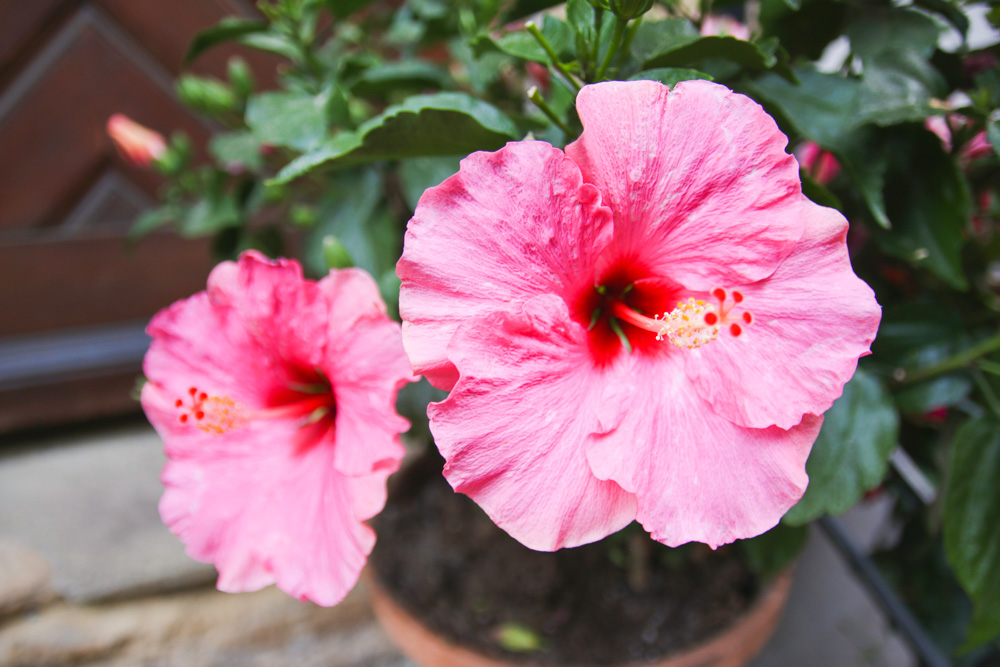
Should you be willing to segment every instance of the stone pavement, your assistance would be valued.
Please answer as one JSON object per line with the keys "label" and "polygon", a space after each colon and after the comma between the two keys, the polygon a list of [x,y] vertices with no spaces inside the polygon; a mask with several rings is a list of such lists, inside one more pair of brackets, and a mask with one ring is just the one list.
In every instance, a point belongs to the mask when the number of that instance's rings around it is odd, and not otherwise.
{"label": "stone pavement", "polygon": [[[0,665],[7,667],[93,664],[117,667],[246,666],[414,667],[399,655],[372,617],[365,587],[361,585],[340,605],[330,610],[295,601],[273,588],[249,594],[227,595],[213,590],[214,568],[189,560],[178,540],[160,523],[156,508],[160,492],[158,474],[164,460],[159,439],[148,425],[136,422],[53,434],[42,439],[0,445]],[[751,667],[910,667],[914,661],[820,534],[814,533],[798,568],[787,610],[774,639]],[[872,540],[883,525],[885,508],[876,506],[853,512],[847,522],[862,543]]]}

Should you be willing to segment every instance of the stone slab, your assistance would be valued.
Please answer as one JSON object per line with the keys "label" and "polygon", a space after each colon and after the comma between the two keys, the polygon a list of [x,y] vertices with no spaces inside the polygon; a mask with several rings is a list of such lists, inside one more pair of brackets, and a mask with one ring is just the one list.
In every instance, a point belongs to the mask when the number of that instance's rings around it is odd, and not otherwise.
{"label": "stone slab", "polygon": [[187,558],[182,544],[161,522],[156,508],[162,489],[158,478],[164,461],[160,439],[148,425],[136,424],[83,435],[63,434],[19,452],[0,454],[0,540],[17,543],[40,553],[52,568],[52,586],[59,595],[74,601],[86,602],[168,591],[214,581],[215,569]]}

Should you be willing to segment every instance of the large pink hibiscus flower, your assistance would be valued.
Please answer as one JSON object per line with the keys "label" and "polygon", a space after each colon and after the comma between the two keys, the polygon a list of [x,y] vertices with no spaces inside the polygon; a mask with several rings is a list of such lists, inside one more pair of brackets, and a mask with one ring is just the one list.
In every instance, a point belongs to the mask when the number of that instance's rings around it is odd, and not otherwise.
{"label": "large pink hibiscus flower", "polygon": [[142,390],[142,407],[164,441],[168,460],[162,475],[166,490],[159,507],[165,523],[185,542],[191,557],[215,564],[219,572],[218,588],[231,592],[256,590],[273,583],[293,596],[326,605],[338,603],[354,585],[375,541],[373,531],[363,523],[381,510],[386,498],[385,479],[397,469],[403,452],[398,436],[409,424],[394,411],[397,392],[412,376],[402,347],[398,325],[389,320],[374,281],[360,269],[337,271],[317,282],[303,280],[300,265],[287,259],[274,262],[250,251],[213,269],[207,289],[158,313],[147,328],[153,340],[143,366],[149,381]]}
{"label": "large pink hibiscus flower", "polygon": [[758,104],[715,83],[687,81],[670,90],[659,83],[608,82],[583,88],[576,102],[585,132],[564,152],[540,141],[515,142],[494,153],[476,153],[464,160],[459,173],[424,194],[409,225],[399,273],[404,342],[414,369],[451,394],[429,409],[432,432],[447,461],[445,474],[456,490],[473,497],[498,524],[530,548],[549,550],[594,541],[637,519],[655,538],[671,546],[697,540],[713,546],[765,532],[801,497],[807,483],[804,465],[823,418],[874,338],[881,313],[870,289],[852,273],[845,242],[847,222],[834,210],[818,206],[802,195],[796,160],[784,152],[787,139]]}

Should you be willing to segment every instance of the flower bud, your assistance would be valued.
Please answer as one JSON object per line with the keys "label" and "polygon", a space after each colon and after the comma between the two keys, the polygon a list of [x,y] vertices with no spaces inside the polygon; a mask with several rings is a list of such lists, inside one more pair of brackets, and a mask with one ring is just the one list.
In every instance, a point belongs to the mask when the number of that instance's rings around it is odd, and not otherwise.
{"label": "flower bud", "polygon": [[149,167],[150,163],[163,157],[167,150],[166,141],[161,134],[139,124],[122,114],[113,114],[107,121],[106,130],[124,159],[132,165],[140,167]]}
{"label": "flower bud", "polygon": [[644,14],[651,9],[654,0],[610,0],[610,7],[614,14],[620,18],[628,20],[634,19]]}

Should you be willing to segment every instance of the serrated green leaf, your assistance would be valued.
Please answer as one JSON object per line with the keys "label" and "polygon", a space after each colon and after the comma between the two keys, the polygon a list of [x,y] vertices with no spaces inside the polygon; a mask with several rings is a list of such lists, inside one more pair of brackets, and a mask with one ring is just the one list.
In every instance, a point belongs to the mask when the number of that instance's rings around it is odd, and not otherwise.
{"label": "serrated green leaf", "polygon": [[246,110],[246,122],[254,136],[262,143],[293,148],[304,151],[316,148],[327,133],[327,107],[330,97],[324,94],[314,95],[302,92],[272,91],[250,97]]}
{"label": "serrated green leaf", "polygon": [[948,480],[943,505],[943,532],[947,556],[960,582],[975,603],[973,619],[968,632],[966,649],[982,644],[996,637],[1000,629],[1000,503],[1000,424],[991,419],[982,418],[968,421],[960,427],[952,440],[948,466]]}
{"label": "serrated green leaf", "polygon": [[630,77],[629,80],[649,80],[658,81],[672,87],[681,81],[702,79],[701,80],[715,81],[713,77],[709,74],[693,69],[679,68],[658,68],[656,69],[644,70]]}
{"label": "serrated green leaf", "polygon": [[961,253],[964,242],[963,232],[970,213],[971,200],[965,180],[953,159],[945,153],[937,136],[921,127],[907,127],[894,132],[883,147],[889,163],[884,190],[887,212],[893,226],[891,230],[873,229],[876,241],[886,253],[907,260],[932,272],[955,289],[964,290],[969,286],[963,271]]}
{"label": "serrated green leaf", "polygon": [[477,150],[494,150],[516,137],[518,131],[513,122],[493,106],[462,93],[440,93],[412,97],[402,104],[390,107],[381,114],[362,125],[356,132],[344,132],[327,140],[314,150],[305,154],[282,169],[273,182],[286,183],[320,166],[335,167],[374,161],[418,157],[467,154]]}
{"label": "serrated green leaf", "polygon": [[822,428],[808,460],[806,468],[810,481],[803,498],[782,519],[791,526],[804,524],[825,514],[838,515],[853,507],[867,491],[879,485],[886,474],[889,456],[897,443],[899,419],[891,398],[878,380],[859,369],[852,380],[845,385],[843,394],[826,414]]}
{"label": "serrated green leaf", "polygon": [[226,17],[216,25],[197,33],[192,40],[181,64],[186,66],[203,52],[216,45],[228,41],[236,40],[247,35],[263,32],[269,29],[266,22],[251,20],[235,17]]}

